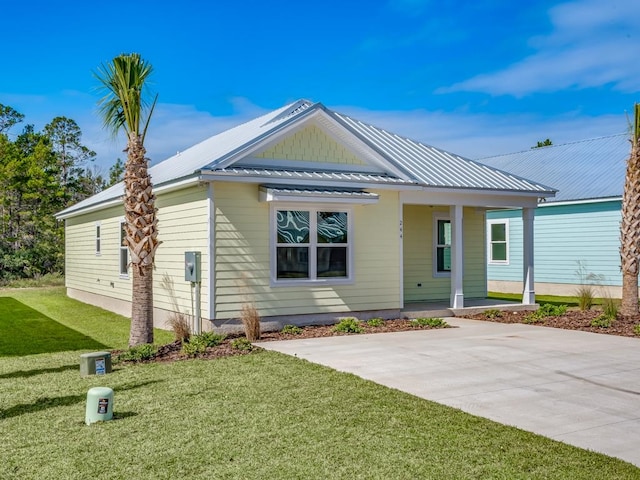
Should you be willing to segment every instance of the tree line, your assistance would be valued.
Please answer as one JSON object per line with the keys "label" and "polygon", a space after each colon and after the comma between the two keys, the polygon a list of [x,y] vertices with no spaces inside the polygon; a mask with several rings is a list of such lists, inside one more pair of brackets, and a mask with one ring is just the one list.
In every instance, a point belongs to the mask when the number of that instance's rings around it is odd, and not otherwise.
{"label": "tree line", "polygon": [[97,154],[83,144],[81,129],[74,120],[61,116],[56,117],[40,131],[36,131],[33,125],[28,124],[19,129],[25,116],[11,107],[0,104],[0,285],[9,281],[22,278],[36,278],[44,274],[57,273],[62,274],[64,270],[64,223],[55,219],[54,214],[88,197],[121,180],[124,166],[119,158],[111,168],[106,176],[93,164]]}

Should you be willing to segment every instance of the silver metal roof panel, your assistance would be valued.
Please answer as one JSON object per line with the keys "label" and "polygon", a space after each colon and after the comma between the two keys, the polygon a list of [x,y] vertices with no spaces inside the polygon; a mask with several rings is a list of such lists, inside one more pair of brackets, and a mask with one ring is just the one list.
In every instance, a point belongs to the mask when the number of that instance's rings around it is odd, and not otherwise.
{"label": "silver metal roof panel", "polygon": [[502,155],[479,159],[480,162],[556,187],[559,191],[553,199],[548,199],[547,202],[569,201],[621,197],[623,193],[626,164],[630,154],[629,134],[618,134],[559,145],[555,145]]}

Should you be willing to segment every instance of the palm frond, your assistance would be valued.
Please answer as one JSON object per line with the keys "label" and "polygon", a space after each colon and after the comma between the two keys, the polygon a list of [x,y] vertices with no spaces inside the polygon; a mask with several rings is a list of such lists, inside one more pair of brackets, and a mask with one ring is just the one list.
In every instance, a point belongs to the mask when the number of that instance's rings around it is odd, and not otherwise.
{"label": "palm frond", "polygon": [[[105,92],[103,97],[98,101],[99,112],[103,120],[103,125],[115,135],[123,128],[128,136],[132,133],[144,136],[157,100],[157,94],[153,102],[151,108],[144,121],[142,119],[148,106],[146,81],[153,71],[153,67],[136,53],[118,55],[110,62],[100,66],[94,76],[100,83],[100,89]],[[141,124],[144,124],[144,132],[140,131]]]}

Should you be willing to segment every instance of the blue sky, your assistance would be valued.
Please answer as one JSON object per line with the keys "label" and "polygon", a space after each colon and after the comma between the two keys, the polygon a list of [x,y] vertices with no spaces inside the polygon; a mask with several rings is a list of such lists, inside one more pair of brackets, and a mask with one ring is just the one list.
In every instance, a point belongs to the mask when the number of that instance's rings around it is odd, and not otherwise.
{"label": "blue sky", "polygon": [[72,0],[54,2],[37,0],[30,2],[7,2],[3,7],[3,47],[0,102],[21,112],[38,130],[58,115],[72,118],[82,127],[84,143],[98,153],[97,164],[105,171],[122,154],[123,140],[113,140],[102,127],[96,112],[97,82],[91,74],[101,64],[124,52],[138,52],[154,66],[151,88],[159,94],[159,103],[145,144],[153,164],[227,128],[300,98],[321,102],[328,107],[405,136],[472,158],[524,150],[547,137],[557,144],[627,131],[627,114],[640,97],[640,11],[635,0],[513,1],[485,0],[466,2],[449,0],[285,1],[112,1],[101,4]]}

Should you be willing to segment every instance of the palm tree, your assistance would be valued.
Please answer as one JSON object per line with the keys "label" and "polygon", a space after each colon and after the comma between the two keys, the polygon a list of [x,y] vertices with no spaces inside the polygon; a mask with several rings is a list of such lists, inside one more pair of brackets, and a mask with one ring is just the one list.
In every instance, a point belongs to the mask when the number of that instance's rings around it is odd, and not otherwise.
{"label": "palm tree", "polygon": [[[155,252],[158,246],[156,209],[151,179],[148,173],[148,160],[145,156],[144,140],[149,122],[157,100],[157,94],[150,105],[146,100],[147,93],[145,83],[152,71],[152,66],[143,60],[138,53],[117,55],[111,62],[102,65],[94,75],[98,79],[105,94],[98,102],[99,110],[106,128],[110,129],[114,135],[123,129],[127,137],[127,158],[124,177],[125,191],[124,199],[125,215],[125,238],[123,242],[129,249],[132,269],[132,315],[129,346],[153,342],[153,266]],[[146,120],[142,118],[147,111]]]}
{"label": "palm tree", "polygon": [[634,108],[634,124],[632,125],[631,152],[627,165],[622,205],[621,238],[621,263],[623,278],[621,314],[626,315],[635,315],[639,313],[638,300],[638,281],[640,254],[640,123],[640,104],[635,103]]}

